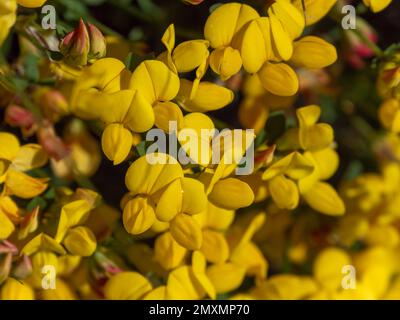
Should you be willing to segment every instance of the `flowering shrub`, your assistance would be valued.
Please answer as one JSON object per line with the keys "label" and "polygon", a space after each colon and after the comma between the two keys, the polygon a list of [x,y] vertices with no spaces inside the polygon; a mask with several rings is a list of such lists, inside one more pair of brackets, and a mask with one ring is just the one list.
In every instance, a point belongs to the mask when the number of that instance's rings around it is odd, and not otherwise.
{"label": "flowering shrub", "polygon": [[[400,151],[400,45],[387,40],[385,30],[373,30],[373,23],[388,12],[399,10],[396,1],[277,0],[216,3],[210,0],[141,1],[139,6],[130,1],[4,0],[0,4],[0,106],[2,120],[0,132],[0,299],[400,299]],[[342,18],[355,19],[357,29],[343,29]],[[345,4],[354,5],[356,16],[342,16]],[[53,19],[56,27],[48,30],[41,19]]]}

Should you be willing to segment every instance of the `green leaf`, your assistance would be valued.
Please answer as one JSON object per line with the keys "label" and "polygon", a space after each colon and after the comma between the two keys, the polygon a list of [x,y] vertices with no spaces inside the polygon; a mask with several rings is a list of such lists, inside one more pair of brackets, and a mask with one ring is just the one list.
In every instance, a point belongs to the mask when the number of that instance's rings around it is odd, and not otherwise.
{"label": "green leaf", "polygon": [[30,53],[26,55],[24,62],[25,75],[28,80],[32,82],[37,82],[39,78],[39,71],[38,67],[39,57],[34,54]]}

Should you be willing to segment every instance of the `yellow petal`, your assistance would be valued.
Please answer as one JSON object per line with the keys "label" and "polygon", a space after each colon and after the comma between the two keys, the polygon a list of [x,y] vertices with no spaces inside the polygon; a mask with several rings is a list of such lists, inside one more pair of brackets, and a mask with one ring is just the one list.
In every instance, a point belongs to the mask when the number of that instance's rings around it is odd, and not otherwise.
{"label": "yellow petal", "polygon": [[155,242],[154,249],[155,260],[164,268],[168,270],[174,269],[179,266],[182,262],[187,252],[186,248],[185,248],[175,241],[170,232],[167,232],[162,235],[158,237]]}
{"label": "yellow petal", "polygon": [[201,65],[205,61],[206,61],[209,55],[208,46],[208,42],[203,40],[193,40],[180,43],[175,49],[172,56],[175,65],[179,73],[183,73],[192,71]]}
{"label": "yellow petal", "polygon": [[296,94],[299,88],[299,84],[297,76],[293,69],[286,64],[282,63],[272,63],[266,62],[263,66],[258,73],[258,75],[262,84],[265,89],[274,94],[280,96],[292,96]]}
{"label": "yellow petal", "polygon": [[209,278],[216,289],[217,293],[226,293],[234,290],[238,288],[242,283],[244,279],[246,271],[244,268],[233,263],[229,263],[217,264],[211,265],[207,270],[206,274]]}
{"label": "yellow petal", "polygon": [[136,272],[121,272],[111,277],[106,284],[104,288],[104,292],[106,299],[111,300],[138,300],[151,291],[152,287],[148,280],[140,274]]}
{"label": "yellow petal", "polygon": [[208,40],[213,48],[225,47],[229,46],[236,32],[237,32],[248,22],[259,17],[258,13],[251,7],[245,4],[234,3],[230,3],[219,6],[216,10],[214,10],[207,20],[204,30],[205,39]]}
{"label": "yellow petal", "polygon": [[182,181],[183,200],[182,205],[182,212],[187,214],[192,215],[198,214],[206,210],[207,206],[207,197],[204,190],[204,185],[199,181],[195,179],[189,178],[183,178]]}
{"label": "yellow petal", "polygon": [[155,122],[155,112],[149,102],[145,100],[145,99],[139,91],[135,91],[133,97],[133,98],[123,123],[130,129],[135,132],[142,133],[140,132],[145,132],[152,128]]}
{"label": "yellow petal", "polygon": [[85,94],[95,92],[93,91],[98,91],[106,93],[115,93],[122,89],[122,78],[124,74],[125,66],[121,61],[111,58],[105,58],[97,61],[89,67],[84,69],[74,86],[72,91],[70,101],[71,111],[80,117],[86,119],[96,119],[99,115],[99,106],[91,104],[89,99],[85,99]]}
{"label": "yellow petal", "polygon": [[176,216],[171,222],[170,227],[170,231],[175,240],[181,245],[189,250],[197,250],[201,248],[202,242],[202,233],[201,229],[199,225],[194,218],[189,215],[181,213]]}
{"label": "yellow petal", "polygon": [[[183,124],[181,129],[178,134],[178,140],[182,148],[190,158],[191,160],[204,166],[207,166],[210,162],[212,154],[211,142],[215,132],[214,129],[214,125],[211,119],[206,114],[195,112],[186,115],[183,119]],[[204,134],[201,133],[208,133]]]}
{"label": "yellow petal", "polygon": [[33,198],[41,194],[47,189],[48,185],[47,183],[48,179],[42,179],[30,177],[30,176],[21,172],[17,171],[11,168],[7,173],[5,183],[7,190],[12,194],[20,198],[27,199]]}
{"label": "yellow petal", "polygon": [[195,96],[191,99],[191,93],[193,84],[190,80],[182,79],[179,93],[177,97],[178,102],[182,108],[189,112],[205,112],[217,110],[222,108],[228,105],[233,101],[234,97],[234,93],[230,90],[224,87],[215,84],[210,82],[202,82],[200,83]]}
{"label": "yellow petal", "polygon": [[64,281],[57,277],[56,281],[56,285],[55,289],[49,290],[42,290],[40,294],[42,300],[78,300],[78,298],[76,294],[72,288]]}
{"label": "yellow petal", "polygon": [[234,257],[237,255],[242,255],[242,251],[244,251],[247,246],[251,241],[256,232],[260,230],[260,228],[264,225],[266,218],[265,214],[264,213],[260,213],[256,215],[255,215],[250,222],[247,227],[244,231],[240,238],[237,239],[240,240],[236,243],[231,243],[231,247],[233,247],[234,248],[232,252],[231,256],[234,260],[238,260]]}
{"label": "yellow petal", "polygon": [[306,158],[301,154],[297,152],[293,152],[285,157],[277,161],[267,168],[267,170],[263,173],[262,178],[264,180],[268,180],[278,175],[283,174],[287,175],[291,178],[296,180],[301,179],[312,173],[314,169],[314,164],[310,160]]}
{"label": "yellow petal", "polygon": [[71,254],[79,256],[88,257],[92,255],[96,249],[97,244],[95,236],[91,230],[83,226],[79,226],[68,231],[63,241],[64,245]]}
{"label": "yellow petal", "polygon": [[236,251],[234,256],[229,260],[237,265],[245,268],[247,276],[255,276],[259,282],[265,280],[267,273],[268,265],[266,260],[263,254],[259,248],[255,244],[250,242],[245,245],[242,250]]}
{"label": "yellow petal", "polygon": [[327,183],[321,182],[317,182],[312,188],[312,189],[303,195],[304,199],[308,204],[311,207],[315,210],[324,214],[335,216],[339,216],[345,214],[345,206],[342,199],[339,196],[334,188]]}
{"label": "yellow petal", "polygon": [[213,285],[210,280],[206,274],[206,270],[207,262],[205,256],[199,251],[194,251],[192,255],[192,269],[194,276],[197,280],[200,285],[211,299],[216,299],[216,291]]}
{"label": "yellow petal", "polygon": [[69,228],[73,227],[77,225],[82,224],[86,221],[89,215],[91,208],[91,206],[88,201],[84,200],[77,200],[67,204],[62,207],[55,239],[57,242],[61,242]]}
{"label": "yellow petal", "polygon": [[394,133],[399,133],[400,131],[400,103],[398,100],[394,99],[388,99],[382,103],[378,111],[378,116],[380,121],[385,128],[386,129],[391,131]]}
{"label": "yellow petal", "polygon": [[292,40],[280,21],[278,19],[270,10],[269,12],[270,28],[271,32],[272,44],[272,48],[274,56],[279,60],[286,61],[290,59],[293,53],[293,47]]}
{"label": "yellow petal", "polygon": [[13,166],[16,170],[21,171],[26,171],[42,167],[46,164],[48,160],[48,156],[40,145],[34,144],[28,144],[21,147],[16,157],[13,162]]}
{"label": "yellow petal", "polygon": [[143,299],[144,300],[166,300],[166,286],[161,286],[157,288],[148,293]]}
{"label": "yellow petal", "polygon": [[123,212],[123,222],[124,226],[128,233],[133,234],[140,234],[148,230],[152,226],[156,219],[154,207],[148,199],[144,197],[137,197],[127,202],[125,206]]}
{"label": "yellow petal", "polygon": [[157,101],[169,101],[175,98],[179,90],[179,77],[174,73],[162,62],[155,60],[146,60],[139,65],[132,74],[129,87],[133,90],[138,90],[143,97],[151,104],[153,104]]}
{"label": "yellow petal", "polygon": [[318,168],[319,174],[321,180],[326,180],[332,177],[333,175],[337,170],[339,166],[339,156],[335,150],[331,148],[326,148],[316,151],[312,152],[312,157],[314,158]]}
{"label": "yellow petal", "polygon": [[274,14],[282,24],[289,35],[291,39],[295,39],[301,35],[305,26],[305,20],[302,12],[298,11],[295,6],[288,1],[284,0],[279,0],[274,2],[271,6],[268,11],[269,15]]}
{"label": "yellow petal", "polygon": [[4,132],[0,132],[0,158],[8,160],[12,162],[18,154],[20,149],[20,144],[17,138],[17,137],[12,134]]}
{"label": "yellow petal", "polygon": [[3,213],[0,209],[0,239],[6,239],[12,234],[15,229],[14,225],[6,215],[7,214]]}
{"label": "yellow petal", "polygon": [[233,221],[235,216],[235,212],[232,210],[227,210],[216,206],[209,201],[208,203],[207,212],[207,217],[206,226],[207,226],[216,230],[227,230]]}
{"label": "yellow petal", "polygon": [[334,290],[338,289],[341,285],[344,275],[342,272],[342,268],[347,265],[351,264],[350,258],[346,252],[338,248],[330,247],[323,250],[317,257],[314,263],[313,272],[314,272],[314,276],[320,283],[324,287],[330,290]]}
{"label": "yellow petal", "polygon": [[34,300],[35,296],[33,289],[26,283],[25,282],[19,281],[13,278],[8,278],[5,283],[0,290],[0,300]]}
{"label": "yellow petal", "polygon": [[222,80],[227,80],[231,77],[239,72],[242,66],[242,59],[239,51],[230,47],[215,49],[210,56],[210,65],[213,71],[217,74],[221,76]]}
{"label": "yellow petal", "polygon": [[393,0],[363,0],[364,4],[369,7],[371,8],[371,9],[374,13],[379,12],[385,9],[392,1]]}
{"label": "yellow petal", "polygon": [[320,114],[320,108],[317,106],[307,106],[309,107],[304,107],[297,110],[297,116],[299,120],[299,139],[300,145],[303,149],[308,150],[313,150],[322,149],[328,147],[332,143],[334,139],[334,135],[332,127],[328,124],[322,123],[315,124],[319,118]]}
{"label": "yellow petal", "polygon": [[216,183],[212,191],[209,195],[209,200],[214,204],[219,207],[230,210],[234,210],[250,206],[254,200],[254,194],[250,187],[244,182],[238,179],[232,178],[228,178],[219,181]]}
{"label": "yellow petal", "polygon": [[183,212],[183,197],[184,193],[182,185],[182,179],[176,179],[168,185],[168,186],[162,194],[160,198],[157,202],[156,213],[157,219],[163,222],[168,222],[172,220],[177,214]]}
{"label": "yellow petal", "polygon": [[278,208],[283,209],[287,209],[291,210],[295,209],[298,205],[299,201],[299,191],[297,185],[291,180],[286,178],[282,175],[278,175],[269,181],[269,191],[271,196]]}
{"label": "yellow petal", "polygon": [[182,127],[183,123],[183,114],[179,106],[172,102],[158,102],[153,108],[155,116],[155,125],[160,129],[167,133],[173,133],[170,130],[170,125],[171,121],[176,121],[178,131]]}
{"label": "yellow petal", "polygon": [[132,135],[130,131],[120,124],[111,124],[107,126],[102,135],[102,146],[104,153],[109,160],[113,161],[113,165],[117,165],[123,162],[128,156],[131,150],[133,141]]}
{"label": "yellow petal", "polygon": [[327,15],[332,8],[337,2],[337,0],[296,0],[292,0],[293,3],[299,11],[303,13],[303,1],[304,1],[304,5],[305,11],[304,13],[306,18],[306,26],[313,24],[317,22],[326,15]]}
{"label": "yellow petal", "polygon": [[225,238],[222,233],[216,231],[210,230],[203,230],[203,242],[202,246],[200,250],[205,256],[207,260],[212,263],[219,264],[224,262],[228,259],[229,255],[229,247],[227,242]]}
{"label": "yellow petal", "polygon": [[29,8],[35,8],[43,6],[44,4],[47,0],[17,0],[17,3],[22,6]]}
{"label": "yellow petal", "polygon": [[335,47],[321,38],[313,36],[307,36],[294,43],[294,51],[292,56],[290,60],[290,63],[297,67],[316,69],[324,68],[328,66],[333,64],[337,59],[337,52]]}
{"label": "yellow petal", "polygon": [[60,254],[62,255],[66,253],[65,249],[55,240],[49,236],[43,233],[41,233],[27,243],[23,248],[20,254],[24,254],[29,256],[39,251],[48,251]]}
{"label": "yellow petal", "polygon": [[269,19],[265,17],[261,17],[248,23],[238,35],[233,44],[234,48],[239,50],[242,58],[244,69],[249,73],[255,73],[259,71],[262,66],[271,56],[271,50],[270,27]]}
{"label": "yellow petal", "polygon": [[188,266],[183,266],[174,270],[169,274],[167,282],[166,291],[166,295],[167,299],[176,300],[193,300],[200,299],[204,297],[206,292],[198,282],[193,273],[193,269]]}
{"label": "yellow petal", "polygon": [[171,24],[166,30],[163,35],[162,40],[162,42],[167,49],[169,53],[173,53],[172,52],[175,46],[175,31],[174,24]]}
{"label": "yellow petal", "polygon": [[169,156],[165,154],[164,155],[160,154],[160,156],[165,156],[166,163],[164,164],[156,163],[158,164],[150,164],[146,156],[143,156],[134,162],[128,169],[125,179],[125,183],[127,187],[132,195],[141,194],[153,194],[163,188],[176,179],[183,177],[183,172],[181,166]]}

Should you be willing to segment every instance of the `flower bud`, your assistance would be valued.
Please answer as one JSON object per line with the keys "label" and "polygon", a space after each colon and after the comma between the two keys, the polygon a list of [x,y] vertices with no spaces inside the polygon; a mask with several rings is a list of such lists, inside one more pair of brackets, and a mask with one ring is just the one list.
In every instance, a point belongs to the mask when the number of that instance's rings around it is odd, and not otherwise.
{"label": "flower bud", "polygon": [[106,56],[106,49],[107,47],[105,38],[99,29],[93,25],[89,23],[88,26],[89,35],[90,41],[89,62],[93,63],[97,60]]}
{"label": "flower bud", "polygon": [[182,0],[185,4],[196,5],[202,4],[201,3],[205,0]]}
{"label": "flower bud", "polygon": [[40,107],[45,118],[46,118],[52,122],[56,122],[64,115],[68,114],[68,103],[65,97],[58,91],[53,89],[47,88],[40,88],[35,91],[33,95],[35,103]]}
{"label": "flower bud", "polygon": [[102,33],[98,28],[91,24],[86,25],[81,18],[78,28],[66,35],[66,37],[61,42],[60,47],[60,51],[64,56],[64,61],[68,64],[74,66],[83,66],[94,62],[98,59],[103,58],[106,54],[106,41]]}
{"label": "flower bud", "polygon": [[70,154],[70,150],[68,147],[56,133],[53,126],[48,125],[41,127],[38,131],[38,139],[40,143],[43,148],[52,159],[53,157],[56,161],[66,158]]}
{"label": "flower bud", "polygon": [[75,66],[83,66],[87,65],[88,61],[88,57],[90,49],[90,40],[88,31],[86,26],[82,19],[81,19],[77,28],[73,31],[67,34],[65,38],[61,41],[60,46],[60,51],[64,56],[64,61],[68,64]]}
{"label": "flower bud", "polygon": [[13,127],[21,128],[23,132],[24,136],[28,136],[32,134],[36,129],[36,124],[33,113],[28,110],[17,105],[11,105],[7,107],[5,114],[5,119],[6,123]]}

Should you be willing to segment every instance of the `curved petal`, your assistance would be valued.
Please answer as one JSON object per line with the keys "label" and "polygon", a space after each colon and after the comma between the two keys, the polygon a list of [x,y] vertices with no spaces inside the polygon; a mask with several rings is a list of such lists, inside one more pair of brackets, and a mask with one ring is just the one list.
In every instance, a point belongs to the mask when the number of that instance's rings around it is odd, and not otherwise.
{"label": "curved petal", "polygon": [[339,196],[334,188],[327,183],[323,182],[317,182],[312,189],[303,195],[304,198],[310,207],[317,211],[327,215],[338,216],[342,216],[345,212],[345,206],[343,200]]}
{"label": "curved petal", "polygon": [[182,78],[181,83],[181,87],[177,99],[178,102],[182,108],[189,112],[205,112],[217,110],[222,108],[228,105],[233,101],[234,97],[234,93],[230,90],[224,87],[215,84],[210,82],[200,82],[195,96],[191,99],[191,94],[193,83],[190,81]]}
{"label": "curved petal", "polygon": [[137,234],[141,234],[150,229],[150,228],[156,220],[155,212],[154,207],[147,198],[143,197],[137,197],[127,202],[125,206],[123,212],[123,223],[125,228],[128,233],[136,235]]}
{"label": "curved petal", "polygon": [[170,231],[172,235],[177,242],[184,247],[189,250],[197,250],[201,248],[202,242],[202,232],[200,227],[196,220],[192,216],[185,214],[181,213],[176,216],[171,222],[170,227]]}
{"label": "curved petal", "polygon": [[312,36],[307,36],[294,43],[294,52],[289,62],[296,67],[300,67],[313,69],[317,69],[324,68],[328,66],[333,64],[337,59],[337,52],[335,47],[326,41],[318,37]]}
{"label": "curved petal", "polygon": [[299,88],[299,83],[298,78],[296,74],[292,68],[286,64],[282,63],[272,63],[266,62],[263,66],[258,73],[259,78],[264,88],[270,92],[276,95],[281,96],[292,96],[296,94]]}
{"label": "curved petal", "polygon": [[228,178],[219,181],[215,184],[213,189],[209,196],[209,200],[214,204],[219,207],[230,210],[234,210],[250,206],[254,200],[254,194],[251,188],[244,182],[238,179],[232,178]]}
{"label": "curved petal", "polygon": [[249,5],[236,3],[229,3],[220,6],[215,10],[211,14],[207,20],[204,29],[204,36],[210,43],[213,48],[225,47],[229,46],[235,34],[248,22],[259,17],[259,14],[251,7]]}
{"label": "curved petal", "polygon": [[168,185],[175,180],[183,177],[183,172],[179,163],[168,155],[164,155],[166,159],[166,163],[162,164],[159,163],[155,164],[150,164],[146,156],[143,156],[134,162],[129,168],[126,174],[125,181],[127,187],[132,195],[141,194],[153,194]]}
{"label": "curved petal", "polygon": [[131,90],[138,90],[143,97],[151,104],[153,104],[157,101],[169,101],[175,98],[178,93],[180,84],[178,76],[169,69],[163,62],[155,60],[146,60],[139,65],[135,70],[132,75],[129,86]]}
{"label": "curved petal", "polygon": [[104,292],[106,299],[111,300],[138,300],[148,293],[152,290],[152,286],[148,280],[139,273],[135,272],[121,272],[111,277],[106,284],[104,288]]}
{"label": "curved petal", "polygon": [[130,131],[120,124],[111,124],[107,126],[102,135],[102,146],[104,153],[109,160],[113,161],[113,165],[117,165],[123,162],[128,156],[131,150],[133,141],[132,135]]}

